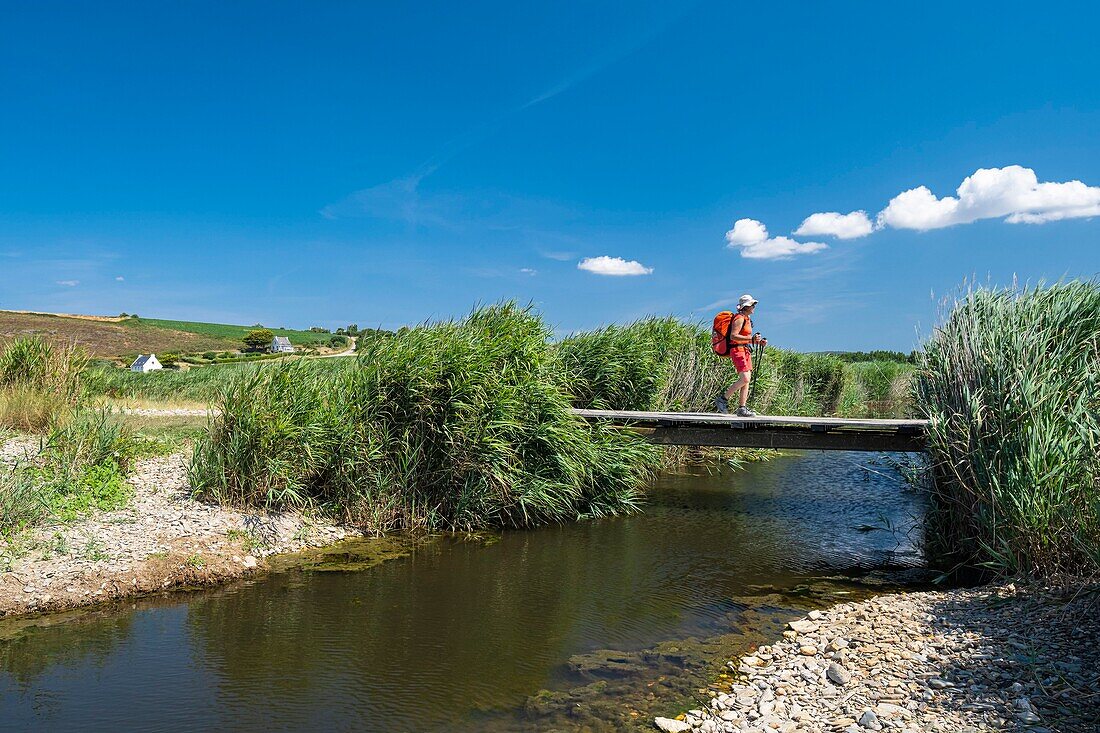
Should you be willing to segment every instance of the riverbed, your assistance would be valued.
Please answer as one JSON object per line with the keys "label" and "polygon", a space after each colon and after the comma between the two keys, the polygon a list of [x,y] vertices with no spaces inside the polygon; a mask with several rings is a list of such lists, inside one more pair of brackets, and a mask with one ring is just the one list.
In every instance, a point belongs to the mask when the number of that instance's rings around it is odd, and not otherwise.
{"label": "riverbed", "polygon": [[644,513],[638,515],[513,532],[409,540],[401,556],[379,564],[355,562],[371,555],[371,543],[350,543],[297,568],[207,591],[160,596],[111,608],[0,623],[0,722],[14,730],[362,730],[366,731],[623,730],[650,728],[654,714],[679,712],[718,678],[722,661],[779,634],[787,621],[813,608],[907,581],[921,564],[916,533],[925,498],[906,484],[882,454],[794,453],[736,470],[714,465],[663,475],[654,481]]}

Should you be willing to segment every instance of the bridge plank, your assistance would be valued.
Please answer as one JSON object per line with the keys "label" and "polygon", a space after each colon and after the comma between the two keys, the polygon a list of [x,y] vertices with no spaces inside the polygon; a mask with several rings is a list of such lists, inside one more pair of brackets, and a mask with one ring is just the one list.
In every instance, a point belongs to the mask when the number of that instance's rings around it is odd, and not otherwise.
{"label": "bridge plank", "polygon": [[713,413],[687,413],[575,409],[573,413],[588,420],[606,420],[637,425],[654,425],[751,427],[755,428],[789,426],[793,427],[858,430],[923,432],[928,426],[928,420],[910,419],[831,418],[825,417],[778,416],[760,416],[749,418]]}

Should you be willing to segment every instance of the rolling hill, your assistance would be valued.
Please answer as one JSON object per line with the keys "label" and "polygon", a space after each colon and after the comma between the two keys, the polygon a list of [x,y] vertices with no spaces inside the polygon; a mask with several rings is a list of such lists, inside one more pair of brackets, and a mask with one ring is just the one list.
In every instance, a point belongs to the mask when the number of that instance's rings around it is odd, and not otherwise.
{"label": "rolling hill", "polygon": [[[115,357],[137,353],[222,351],[242,348],[241,338],[253,327],[249,326],[155,319],[107,317],[13,311],[0,311],[0,342],[26,335],[38,335],[55,342],[74,342],[86,348],[91,355],[99,357]],[[328,341],[330,335],[298,330],[271,329],[275,334],[289,337],[293,344],[302,345]]]}

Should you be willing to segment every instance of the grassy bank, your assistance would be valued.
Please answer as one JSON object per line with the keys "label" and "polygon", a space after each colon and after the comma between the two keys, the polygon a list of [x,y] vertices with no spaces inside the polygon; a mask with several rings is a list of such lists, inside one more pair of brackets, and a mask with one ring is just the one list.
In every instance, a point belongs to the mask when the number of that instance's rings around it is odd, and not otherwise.
{"label": "grassy bank", "polygon": [[639,503],[641,480],[654,463],[655,451],[635,436],[608,428],[589,426],[569,415],[569,401],[562,389],[561,363],[554,355],[546,325],[528,309],[507,304],[480,309],[461,321],[431,324],[365,343],[352,368],[334,370],[309,363],[270,366],[230,385],[219,401],[220,412],[209,433],[196,447],[191,468],[192,485],[223,502],[274,507],[313,504],[344,520],[373,531],[413,528],[466,530],[487,526],[516,527],[633,511]]}
{"label": "grassy bank", "polygon": [[1100,283],[1078,281],[1024,290],[973,290],[961,298],[928,343],[915,378],[916,399],[932,421],[928,444],[937,479],[927,534],[933,550],[955,565],[1040,574],[1100,572]]}
{"label": "grassy bank", "polygon": [[301,346],[327,345],[333,334],[321,333],[312,331],[269,327],[257,325],[249,326],[148,318],[135,316],[120,322],[123,327],[148,331],[155,329],[165,330],[173,332],[193,334],[239,348],[245,335],[255,328],[268,328],[274,335],[287,337],[293,344]]}
{"label": "grassy bank", "polygon": [[[94,366],[86,371],[84,377],[85,393],[90,398],[104,397],[123,400],[142,400],[171,402],[210,403],[216,401],[224,390],[235,381],[249,378],[260,370],[271,368],[277,359],[240,363],[215,364],[185,371],[161,370],[144,374],[109,366]],[[315,369],[322,372],[334,373],[348,367],[344,359],[320,359],[313,362]]]}
{"label": "grassy bank", "polygon": [[9,538],[48,519],[70,521],[95,510],[110,510],[125,504],[130,491],[123,478],[131,460],[141,449],[140,443],[121,425],[102,412],[82,411],[41,438],[41,450],[32,460],[19,462],[0,473],[0,537]]}

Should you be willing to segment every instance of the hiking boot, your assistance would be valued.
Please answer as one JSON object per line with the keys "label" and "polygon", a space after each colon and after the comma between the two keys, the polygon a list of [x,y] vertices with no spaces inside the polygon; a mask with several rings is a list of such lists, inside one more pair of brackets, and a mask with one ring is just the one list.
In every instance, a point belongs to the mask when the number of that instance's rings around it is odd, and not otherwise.
{"label": "hiking boot", "polygon": [[755,412],[745,406],[740,406],[734,414],[739,417],[756,417],[757,415]]}
{"label": "hiking boot", "polygon": [[721,414],[728,414],[729,410],[728,401],[724,394],[719,393],[716,398],[715,403],[717,412]]}

